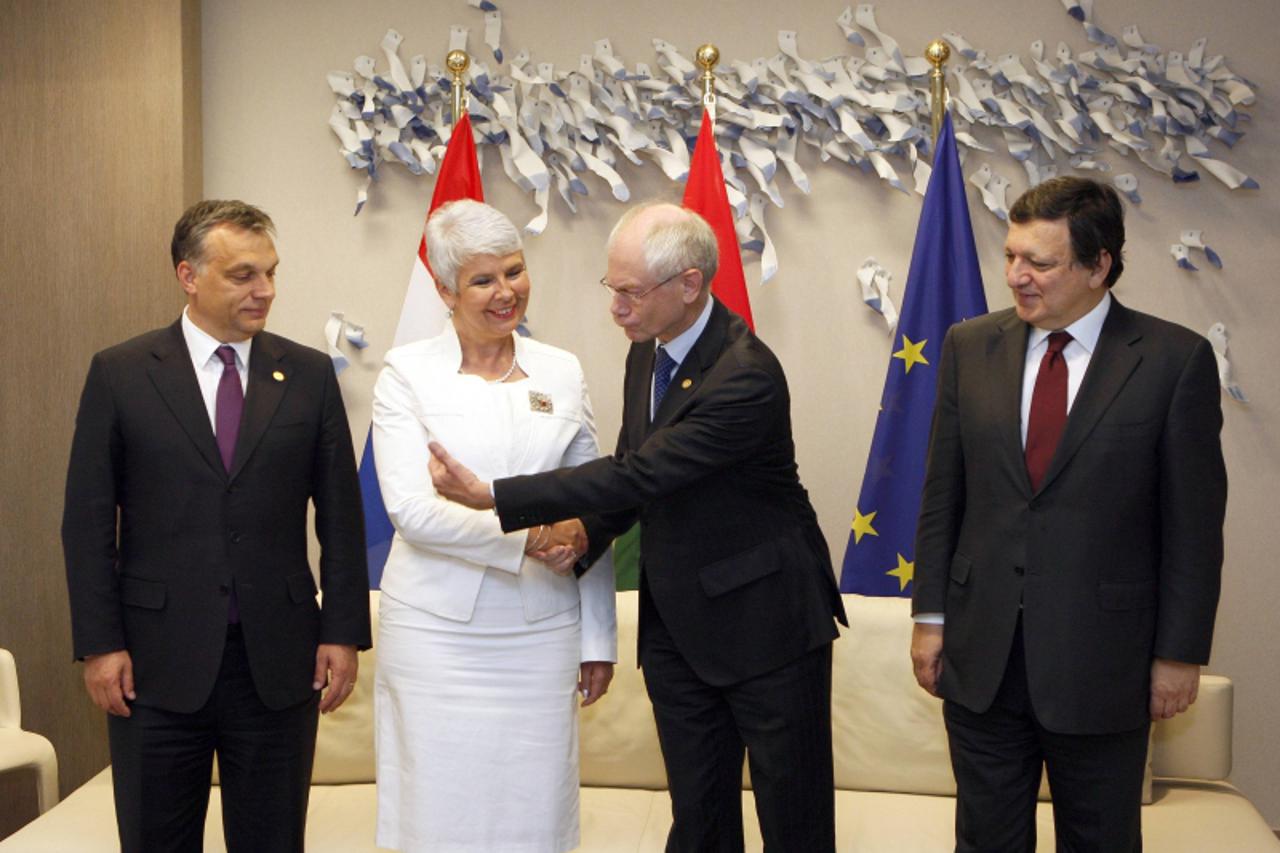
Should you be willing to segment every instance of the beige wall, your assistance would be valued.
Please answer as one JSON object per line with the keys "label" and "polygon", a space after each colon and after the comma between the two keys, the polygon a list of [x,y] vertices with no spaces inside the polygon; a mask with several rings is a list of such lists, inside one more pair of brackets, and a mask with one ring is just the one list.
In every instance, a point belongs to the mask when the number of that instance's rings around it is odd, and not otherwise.
{"label": "beige wall", "polygon": [[[206,195],[242,197],[266,206],[280,224],[281,287],[272,329],[318,347],[327,312],[338,308],[366,324],[372,344],[342,377],[354,432],[363,437],[377,362],[392,336],[431,184],[388,167],[363,215],[350,218],[357,178],[341,161],[325,122],[332,100],[323,76],[365,53],[375,56],[387,26],[405,34],[404,57],[423,51],[439,62],[450,22],[469,25],[479,49],[480,15],[460,0],[374,0],[358,9],[336,0],[262,3],[228,0],[205,4],[201,33],[193,30],[195,0],[83,3],[0,0],[0,126],[5,212],[0,257],[11,378],[1,384],[0,643],[19,656],[27,726],[50,735],[59,749],[65,791],[105,762],[101,718],[88,708],[71,665],[57,529],[62,475],[75,401],[89,352],[171,319],[181,304],[169,280],[164,237],[183,204],[199,192],[201,142]],[[1224,438],[1232,484],[1226,572],[1213,669],[1237,679],[1236,781],[1280,826],[1280,742],[1269,740],[1268,710],[1280,701],[1272,611],[1280,582],[1269,568],[1274,512],[1270,488],[1280,474],[1276,398],[1269,367],[1280,359],[1271,331],[1280,297],[1269,276],[1280,257],[1273,238],[1280,170],[1272,153],[1279,128],[1271,95],[1280,85],[1267,51],[1280,16],[1269,0],[1223,0],[1209,30],[1198,0],[1132,0],[1098,4],[1099,22],[1113,33],[1129,22],[1164,47],[1184,47],[1202,33],[1258,86],[1264,99],[1232,160],[1263,183],[1262,193],[1232,194],[1210,178],[1199,187],[1173,187],[1137,166],[1145,204],[1131,213],[1127,276],[1116,293],[1129,304],[1203,330],[1216,319],[1228,323],[1239,378],[1255,399],[1247,409],[1228,403]],[[789,370],[801,468],[838,561],[862,471],[889,349],[882,325],[859,301],[852,273],[873,254],[904,282],[919,203],[865,176],[820,163],[805,149],[801,159],[814,182],[808,198],[784,183],[787,209],[769,214],[782,265],[776,280],[751,292],[758,328]],[[508,53],[527,45],[537,57],[567,68],[604,35],[627,63],[653,60],[649,37],[661,36],[685,48],[714,39],[727,59],[772,55],[778,28],[797,29],[805,56],[824,56],[845,50],[834,20],[845,4],[739,2],[725,21],[718,5],[655,0],[638,12],[633,4],[503,2]],[[606,444],[617,429],[623,338],[608,322],[598,287],[604,236],[621,209],[591,177],[592,195],[575,218],[554,201],[551,225],[527,247],[536,290],[530,317],[536,334],[583,357]],[[1036,37],[1087,47],[1057,2],[886,0],[878,7],[879,24],[909,47],[953,28],[993,54],[1021,50]],[[1187,227],[1203,227],[1228,268],[1185,275],[1169,261],[1166,247]],[[975,229],[992,307],[1008,305],[1000,274],[1001,225],[974,204]],[[488,198],[522,222],[536,212],[492,162],[484,168]],[[623,170],[636,198],[672,189],[656,168]],[[0,779],[1,822],[25,819],[11,783]],[[203,38],[203,92],[182,91],[194,81]]]}
{"label": "beige wall", "polygon": [[[1128,270],[1116,293],[1125,302],[1203,331],[1217,319],[1228,324],[1239,378],[1254,399],[1247,408],[1226,401],[1225,447],[1231,479],[1227,561],[1213,669],[1234,677],[1237,687],[1236,782],[1257,802],[1272,825],[1280,826],[1280,741],[1271,736],[1270,709],[1280,704],[1273,603],[1280,595],[1280,578],[1271,568],[1275,537],[1273,485],[1280,477],[1277,388],[1269,365],[1280,363],[1280,347],[1271,331],[1280,310],[1280,289],[1272,279],[1280,263],[1275,234],[1280,195],[1275,98],[1280,82],[1270,50],[1280,15],[1269,0],[1221,0],[1208,24],[1200,0],[1132,0],[1096,3],[1100,24],[1113,33],[1134,22],[1149,41],[1177,50],[1208,34],[1210,54],[1224,52],[1235,70],[1258,83],[1262,98],[1231,161],[1260,180],[1262,192],[1233,194],[1207,175],[1200,186],[1176,187],[1136,163],[1116,169],[1138,173],[1144,204],[1129,215]],[[391,340],[432,183],[387,166],[364,213],[350,217],[358,177],[347,169],[325,124],[332,103],[324,73],[348,68],[359,53],[381,58],[379,43],[388,26],[404,34],[403,58],[422,52],[441,63],[450,23],[471,26],[473,50],[482,50],[480,14],[460,0],[376,0],[359,9],[338,1],[267,4],[225,1],[205,5],[205,186],[210,195],[246,196],[265,206],[280,224],[281,287],[271,327],[318,347],[327,312],[337,309],[366,324],[371,345],[341,377],[354,432],[363,440],[378,361]],[[837,560],[842,557],[890,349],[880,320],[860,303],[853,272],[873,254],[904,283],[920,202],[867,177],[818,162],[802,145],[802,162],[814,182],[808,198],[782,180],[787,209],[768,213],[782,268],[775,280],[750,292],[759,333],[779,354],[790,376],[800,466]],[[503,7],[507,55],[527,46],[536,59],[569,68],[604,35],[627,64],[655,58],[648,39],[660,35],[690,53],[702,41],[715,40],[726,60],[773,55],[777,29],[796,29],[805,56],[825,56],[845,51],[835,19],[844,2],[697,4],[668,0],[645,3],[507,1]],[[534,333],[583,357],[606,445],[618,429],[624,338],[609,322],[596,280],[603,271],[603,238],[622,209],[599,180],[587,176],[592,194],[574,217],[553,197],[553,216],[545,234],[527,243],[535,290],[530,314]],[[887,0],[876,5],[880,26],[917,52],[935,35],[952,28],[992,54],[1022,52],[1037,37],[1087,50],[1083,34],[1055,0],[947,3],[942,0]],[[1003,227],[974,200],[971,204],[990,305],[1008,306],[1001,270]],[[1202,227],[1227,266],[1191,275],[1174,268],[1167,249],[1183,228]],[[537,209],[509,183],[495,159],[485,165],[486,196],[522,223]],[[622,169],[636,198],[672,189],[656,167]],[[999,156],[992,163],[1024,187],[1011,159]],[[759,278],[752,258],[747,277]]]}
{"label": "beige wall", "polygon": [[[167,234],[186,203],[200,194],[199,0],[3,0],[0,4],[0,188],[3,227],[0,231],[0,317],[4,317],[5,375],[0,390],[0,641],[17,659],[25,727],[50,737],[58,753],[64,795],[107,764],[104,719],[85,696],[78,667],[73,666],[59,531],[63,482],[76,404],[91,353],[172,318],[182,302],[167,261]],[[16,774],[0,778],[0,838],[35,815],[32,780]]]}

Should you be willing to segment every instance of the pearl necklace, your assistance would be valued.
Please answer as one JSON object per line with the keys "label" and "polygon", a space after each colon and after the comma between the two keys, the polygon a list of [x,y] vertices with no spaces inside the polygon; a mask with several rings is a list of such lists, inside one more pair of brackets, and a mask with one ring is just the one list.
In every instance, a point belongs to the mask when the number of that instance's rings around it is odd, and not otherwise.
{"label": "pearl necklace", "polygon": [[513,357],[510,365],[504,374],[500,377],[494,380],[489,380],[489,384],[503,384],[512,376],[517,365],[517,361],[513,350]]}
{"label": "pearl necklace", "polygon": [[[518,364],[514,351],[513,352],[512,360],[510,365],[503,375],[494,380],[485,380],[487,384],[495,385],[505,383],[513,374]],[[466,375],[461,367],[457,370],[460,375]]]}

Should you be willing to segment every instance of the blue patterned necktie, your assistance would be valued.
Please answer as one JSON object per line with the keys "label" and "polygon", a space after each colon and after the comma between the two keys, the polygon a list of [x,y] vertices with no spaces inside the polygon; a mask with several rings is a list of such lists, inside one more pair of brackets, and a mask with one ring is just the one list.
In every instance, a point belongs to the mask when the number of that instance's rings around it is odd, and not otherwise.
{"label": "blue patterned necktie", "polygon": [[654,394],[653,411],[651,415],[651,421],[659,408],[664,397],[677,364],[664,347],[658,346],[656,352],[654,371]]}

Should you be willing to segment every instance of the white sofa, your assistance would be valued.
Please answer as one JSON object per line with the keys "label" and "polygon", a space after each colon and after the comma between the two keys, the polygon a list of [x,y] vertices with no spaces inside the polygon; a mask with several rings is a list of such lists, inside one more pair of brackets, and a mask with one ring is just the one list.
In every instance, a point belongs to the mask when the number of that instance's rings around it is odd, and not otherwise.
{"label": "white sofa", "polygon": [[[844,597],[852,626],[834,646],[833,700],[838,850],[896,853],[952,850],[953,791],[940,703],[918,690],[912,677],[907,652],[911,627],[907,600]],[[609,695],[582,714],[582,850],[591,853],[662,851],[670,821],[669,800],[652,715],[634,658],[637,594],[621,592],[618,605],[620,662]],[[1142,808],[1146,850],[1165,851],[1280,851],[1280,843],[1252,804],[1226,781],[1231,766],[1232,684],[1227,678],[1204,675],[1198,700],[1190,712],[1154,727],[1149,804]],[[376,655],[362,654],[360,682],[349,702],[321,722],[308,821],[308,851],[341,853],[372,851],[376,802],[372,748],[371,684]],[[0,844],[2,853],[67,853],[116,850],[109,768],[72,793],[66,800]],[[215,787],[206,832],[206,851],[222,850],[220,803]],[[1053,850],[1051,804],[1042,801],[1037,814],[1041,851]],[[748,850],[763,850],[749,792],[743,785]]]}

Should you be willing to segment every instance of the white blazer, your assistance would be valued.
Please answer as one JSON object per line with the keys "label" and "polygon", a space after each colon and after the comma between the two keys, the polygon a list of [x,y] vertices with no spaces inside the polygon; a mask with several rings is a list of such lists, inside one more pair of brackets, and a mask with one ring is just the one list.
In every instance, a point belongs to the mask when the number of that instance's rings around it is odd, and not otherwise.
{"label": "white blazer", "polygon": [[428,469],[429,441],[436,440],[483,481],[580,464],[600,456],[584,375],[578,359],[570,353],[514,334],[516,358],[529,379],[520,384],[528,390],[529,405],[517,405],[511,415],[497,413],[492,392],[481,377],[459,374],[462,356],[455,329],[448,323],[442,335],[389,350],[374,390],[372,432],[379,482],[385,507],[396,532],[382,578],[381,591],[401,602],[450,620],[470,620],[485,571],[495,570],[518,574],[525,618],[531,623],[581,605],[583,661],[616,661],[615,579],[611,554],[604,555],[581,579],[556,575],[541,562],[525,556],[526,531],[504,534],[493,510],[476,511],[437,496]]}

